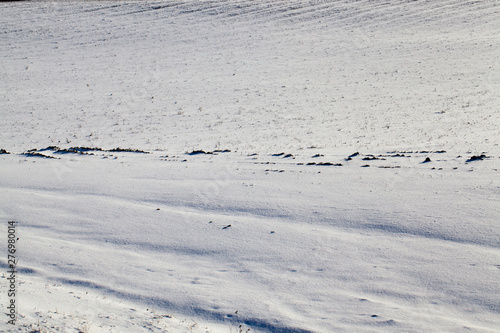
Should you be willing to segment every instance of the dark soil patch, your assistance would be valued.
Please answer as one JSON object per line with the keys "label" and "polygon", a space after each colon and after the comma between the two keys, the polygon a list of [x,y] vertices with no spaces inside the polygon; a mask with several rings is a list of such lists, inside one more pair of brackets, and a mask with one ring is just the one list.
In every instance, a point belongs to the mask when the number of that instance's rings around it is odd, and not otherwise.
{"label": "dark soil patch", "polygon": [[385,160],[384,158],[380,158],[372,155],[369,155],[365,157],[362,160],[368,161],[373,160]]}
{"label": "dark soil patch", "polygon": [[348,156],[345,160],[348,161],[352,160],[352,158],[358,156],[359,154],[359,152],[355,152],[357,153],[354,153]]}
{"label": "dark soil patch", "polygon": [[307,165],[311,165],[324,166],[344,166],[340,163],[323,162],[315,163],[317,162],[309,162],[311,163],[307,163]]}
{"label": "dark soil patch", "polygon": [[207,152],[203,150],[194,150],[194,151],[186,153],[188,155],[192,155],[190,156],[194,155],[209,154],[213,154],[213,152]]}
{"label": "dark soil patch", "polygon": [[471,157],[466,161],[467,163],[475,161],[483,160],[487,158],[489,158],[483,154],[480,155],[475,155]]}
{"label": "dark soil patch", "polygon": [[107,150],[109,152],[125,152],[140,153],[149,154],[151,153],[142,150],[136,149],[126,148],[122,148],[118,147],[113,149]]}
{"label": "dark soil patch", "polygon": [[42,154],[35,151],[28,151],[22,154],[23,155],[29,157],[38,157],[52,159],[56,159],[55,157],[47,155]]}

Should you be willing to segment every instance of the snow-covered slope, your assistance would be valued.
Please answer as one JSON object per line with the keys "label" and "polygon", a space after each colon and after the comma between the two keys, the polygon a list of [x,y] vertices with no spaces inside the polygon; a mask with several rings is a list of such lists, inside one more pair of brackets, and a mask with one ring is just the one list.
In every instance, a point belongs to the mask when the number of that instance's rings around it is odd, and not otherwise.
{"label": "snow-covered slope", "polygon": [[493,136],[498,136],[498,50],[498,2],[432,1],[411,1],[390,5],[382,1],[291,2],[286,1],[123,2],[93,2],[50,2],[3,5],[2,62],[2,91],[3,109],[11,111],[2,120],[1,140],[5,149],[24,150],[50,143],[112,147],[124,145],[140,148],[183,150],[187,147],[212,149],[216,146],[229,149],[268,151],[319,146],[331,151],[406,149],[451,149],[462,152],[498,149]]}
{"label": "snow-covered slope", "polygon": [[[500,156],[499,17],[498,1],[186,1],[106,2],[88,1],[0,3],[0,95],[0,148],[11,154],[0,154],[0,216],[5,226],[0,228],[0,264],[7,271],[7,221],[18,221],[18,323],[14,328],[0,321],[0,329],[105,332],[237,332],[249,330],[259,332],[493,332],[500,330],[500,250],[498,161]],[[0,279],[1,307],[8,303],[6,279]]]}

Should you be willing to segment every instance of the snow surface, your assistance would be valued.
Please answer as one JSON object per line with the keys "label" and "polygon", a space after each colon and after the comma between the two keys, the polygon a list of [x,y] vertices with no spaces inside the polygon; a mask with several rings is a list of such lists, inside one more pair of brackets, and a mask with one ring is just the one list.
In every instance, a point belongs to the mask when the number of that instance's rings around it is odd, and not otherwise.
{"label": "snow surface", "polygon": [[7,221],[18,221],[18,320],[15,328],[2,318],[1,331],[81,332],[316,332],[500,332],[500,222],[498,161],[500,157],[500,76],[499,72],[500,20],[498,1],[239,1],[36,1],[0,3],[0,148],[11,154],[0,154],[0,253],[0,307],[7,307]]}

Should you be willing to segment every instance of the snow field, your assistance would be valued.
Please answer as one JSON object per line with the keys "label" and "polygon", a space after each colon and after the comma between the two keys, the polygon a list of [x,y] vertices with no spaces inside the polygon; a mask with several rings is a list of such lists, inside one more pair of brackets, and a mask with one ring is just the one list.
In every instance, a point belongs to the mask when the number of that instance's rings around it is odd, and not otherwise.
{"label": "snow field", "polygon": [[[446,1],[382,1],[228,1],[142,2],[46,1],[1,3],[0,148],[11,154],[0,154],[0,220],[18,220],[19,292],[19,321],[13,331],[164,332],[237,332],[241,329],[262,332],[490,332],[499,331],[499,237],[498,176],[499,142],[498,2]],[[8,301],[1,277],[0,306]],[[6,240],[6,227],[0,230],[0,249]],[[5,258],[0,258],[3,271],[7,269]],[[0,329],[11,330],[2,320]]]}

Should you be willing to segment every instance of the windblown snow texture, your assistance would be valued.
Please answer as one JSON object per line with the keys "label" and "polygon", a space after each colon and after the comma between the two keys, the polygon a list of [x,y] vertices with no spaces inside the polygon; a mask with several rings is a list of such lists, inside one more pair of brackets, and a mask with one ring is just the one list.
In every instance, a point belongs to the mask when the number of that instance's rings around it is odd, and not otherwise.
{"label": "windblown snow texture", "polygon": [[[0,329],[10,331],[173,332],[391,332],[499,332],[500,222],[498,170],[500,131],[499,43],[500,15],[497,1],[241,1],[21,1],[0,3],[0,220],[0,249],[6,249],[7,221],[18,221],[18,320],[15,328],[1,318]],[[0,278],[0,307],[7,307],[6,278]],[[8,270],[6,250],[0,250],[1,271]]]}

